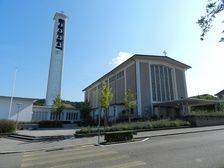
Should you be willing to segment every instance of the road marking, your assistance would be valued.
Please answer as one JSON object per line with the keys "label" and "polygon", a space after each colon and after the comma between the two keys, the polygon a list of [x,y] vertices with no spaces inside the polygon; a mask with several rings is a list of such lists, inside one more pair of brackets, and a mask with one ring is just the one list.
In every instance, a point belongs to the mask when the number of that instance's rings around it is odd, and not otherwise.
{"label": "road marking", "polygon": [[144,142],[150,139],[148,138],[144,138],[146,139],[141,140],[141,142]]}
{"label": "road marking", "polygon": [[84,148],[89,147],[93,147],[95,145],[90,144],[88,145],[84,145],[80,147]]}
{"label": "road marking", "polygon": [[[43,154],[47,154],[47,152],[45,151],[38,151],[34,152],[28,152],[23,154],[23,157],[31,157],[42,156]],[[83,147],[75,148],[70,148],[62,150],[59,152],[63,152],[68,151],[66,152],[75,151],[82,151],[87,150],[87,146]],[[88,149],[94,149],[97,147],[93,146],[88,146]],[[51,153],[58,153],[58,151],[51,151]]]}
{"label": "road marking", "polygon": [[102,158],[100,158],[96,160],[90,160],[83,162],[80,161],[76,163],[70,163],[60,164],[55,166],[49,167],[52,168],[70,168],[72,166],[74,168],[86,166],[93,164],[102,163],[116,160],[116,161],[129,158],[127,155],[120,155],[120,156],[116,154],[114,156],[112,155],[107,156]]}
{"label": "road marking", "polygon": [[196,158],[195,161],[198,162],[202,162],[202,159],[200,158]]}
{"label": "road marking", "polygon": [[[143,140],[144,140],[147,141],[144,139],[142,140],[131,141],[129,142],[124,142],[112,144],[103,145],[99,145],[102,147],[109,146],[113,146],[126,145],[134,144],[143,142]],[[148,140],[147,137],[146,139]]]}
{"label": "road marking", "polygon": [[89,154],[91,153],[102,152],[106,151],[109,149],[102,148],[100,149],[96,149],[77,151],[79,152],[72,150],[71,152],[70,150],[68,151],[66,150],[62,152],[62,151],[55,153],[50,152],[52,153],[42,153],[42,155],[34,156],[27,156],[29,157],[25,156],[23,158],[23,162],[28,161],[38,160],[43,159],[51,159],[59,157],[64,157],[71,156],[76,157],[78,154],[79,156],[87,153]]}
{"label": "road marking", "polygon": [[104,152],[97,153],[95,152],[91,154],[88,154],[88,153],[84,155],[73,157],[75,156],[70,156],[57,158],[53,160],[51,159],[45,160],[47,159],[43,157],[42,159],[38,160],[30,161],[26,161],[22,162],[21,166],[22,168],[33,167],[35,165],[39,165],[39,166],[47,164],[50,166],[52,166],[52,164],[57,164],[61,162],[72,161],[76,161],[82,159],[87,159],[87,160],[91,158],[95,158],[97,157],[109,155],[115,154],[118,152],[112,151],[102,151]]}
{"label": "road marking", "polygon": [[146,163],[141,161],[136,161],[134,162],[130,162],[117,165],[106,167],[107,168],[129,168],[141,166],[146,165]]}

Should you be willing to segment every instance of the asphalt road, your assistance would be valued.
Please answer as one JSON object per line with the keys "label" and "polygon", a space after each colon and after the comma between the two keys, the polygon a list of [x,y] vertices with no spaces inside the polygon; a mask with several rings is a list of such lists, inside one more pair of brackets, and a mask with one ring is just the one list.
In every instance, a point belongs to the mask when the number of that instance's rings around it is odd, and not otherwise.
{"label": "asphalt road", "polygon": [[111,146],[110,149],[118,151],[121,154],[127,154],[128,156],[137,160],[141,160],[147,164],[141,167],[148,168],[224,168],[224,131],[216,131],[214,132],[209,132],[199,133],[180,135],[159,137],[150,139],[144,142],[132,144]]}
{"label": "asphalt road", "polygon": [[51,151],[43,151],[31,152],[20,154],[0,155],[0,167],[3,168],[20,168],[42,168],[46,167],[55,168],[96,168],[224,168],[224,131],[213,131],[211,132],[197,133],[182,135],[177,135],[152,138],[144,141],[131,143],[105,146],[94,146],[90,145],[82,146],[77,146],[73,148],[63,150]]}

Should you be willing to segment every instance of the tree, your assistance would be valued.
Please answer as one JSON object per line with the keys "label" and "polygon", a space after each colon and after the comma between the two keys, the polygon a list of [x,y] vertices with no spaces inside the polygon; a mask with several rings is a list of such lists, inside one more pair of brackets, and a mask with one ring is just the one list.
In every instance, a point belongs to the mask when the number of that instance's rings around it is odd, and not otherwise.
{"label": "tree", "polygon": [[80,105],[81,118],[85,124],[89,124],[90,123],[92,119],[90,115],[91,109],[90,103],[87,101],[83,102],[81,102]]}
{"label": "tree", "polygon": [[126,109],[128,112],[128,119],[130,123],[131,121],[131,115],[130,117],[131,109],[132,109],[136,106],[135,99],[133,92],[129,89],[128,90],[125,95],[124,101],[124,105]]}
{"label": "tree", "polygon": [[108,109],[111,102],[113,98],[112,90],[108,85],[107,86],[105,82],[102,82],[101,85],[101,93],[99,98],[100,100],[101,107],[105,110],[104,117],[104,126],[107,126],[108,120]]}
{"label": "tree", "polygon": [[[200,18],[197,22],[198,23],[202,30],[201,38],[199,39],[203,40],[205,35],[211,28],[213,26],[212,23],[216,17],[217,14],[224,10],[224,0],[208,0],[208,2],[206,6],[206,14]],[[224,42],[224,38],[222,36],[220,39],[220,42]],[[224,31],[221,32],[224,33]]]}
{"label": "tree", "polygon": [[38,106],[44,106],[45,100],[46,99],[40,99],[36,101],[35,101],[33,105]]}
{"label": "tree", "polygon": [[203,94],[201,95],[194,96],[191,98],[194,98],[206,100],[217,100],[218,98],[212,95],[208,94]]}
{"label": "tree", "polygon": [[[191,107],[191,111],[213,111],[215,110],[215,106],[213,105],[205,105],[201,106],[193,106]],[[193,96],[192,98],[200,99],[205,100],[217,100],[218,98],[212,95],[208,94],[203,94],[201,95]]]}
{"label": "tree", "polygon": [[55,99],[53,103],[53,105],[52,112],[53,112],[60,116],[61,113],[64,109],[64,105],[62,100],[59,95],[55,98]]}

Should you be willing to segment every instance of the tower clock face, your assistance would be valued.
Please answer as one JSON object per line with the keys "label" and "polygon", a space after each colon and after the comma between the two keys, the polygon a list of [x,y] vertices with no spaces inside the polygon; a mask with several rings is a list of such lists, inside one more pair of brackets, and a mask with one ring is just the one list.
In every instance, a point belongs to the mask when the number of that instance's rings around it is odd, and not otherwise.
{"label": "tower clock face", "polygon": [[57,22],[57,27],[56,40],[56,44],[55,48],[61,50],[63,50],[64,33],[65,25],[65,20],[59,18]]}

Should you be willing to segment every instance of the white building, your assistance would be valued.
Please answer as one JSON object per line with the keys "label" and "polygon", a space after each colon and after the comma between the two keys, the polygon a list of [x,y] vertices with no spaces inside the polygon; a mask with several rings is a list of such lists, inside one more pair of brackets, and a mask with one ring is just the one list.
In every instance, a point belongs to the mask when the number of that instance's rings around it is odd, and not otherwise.
{"label": "white building", "polygon": [[[30,98],[14,97],[13,98],[11,102],[11,97],[7,96],[0,96],[0,119],[7,119],[21,121],[31,121],[32,119],[33,102],[37,99]],[[10,104],[12,102],[11,106],[11,110],[9,113],[10,108]]]}
{"label": "white building", "polygon": [[33,108],[32,121],[50,120],[52,121],[54,120],[63,121],[72,122],[70,123],[79,122],[80,120],[80,110],[76,108],[69,104],[64,104],[65,108],[63,110],[60,114],[55,113],[57,112],[52,112],[52,107],[46,106],[34,106]]}
{"label": "white building", "polygon": [[[65,104],[65,107],[61,114],[59,115],[53,112],[52,111],[52,107],[46,106],[34,106],[33,104],[37,99],[32,98],[14,97],[12,98],[8,96],[0,96],[0,119],[6,119],[23,122],[38,121],[46,120],[51,121],[55,120],[71,122],[72,123],[81,121],[80,120],[80,110],[68,104]],[[10,108],[10,103],[12,102],[11,108],[11,112],[9,112]]]}

